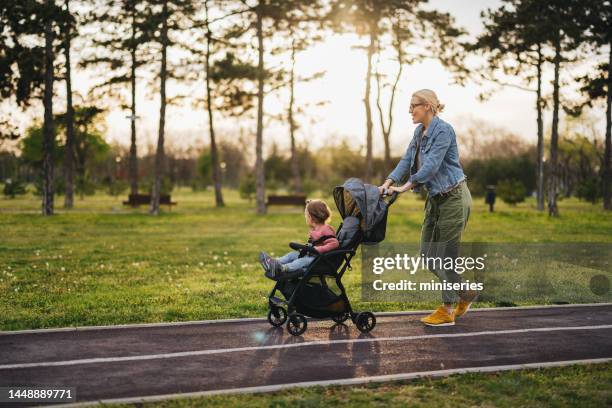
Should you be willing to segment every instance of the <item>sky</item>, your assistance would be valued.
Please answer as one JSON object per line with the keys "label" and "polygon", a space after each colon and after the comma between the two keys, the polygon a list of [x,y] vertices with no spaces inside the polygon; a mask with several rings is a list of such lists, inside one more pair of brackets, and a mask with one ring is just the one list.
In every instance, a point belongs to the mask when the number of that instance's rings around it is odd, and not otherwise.
{"label": "sky", "polygon": [[[363,100],[367,59],[365,51],[353,46],[365,44],[366,39],[350,34],[329,36],[322,42],[298,55],[296,69],[301,76],[323,70],[327,73],[321,80],[297,85],[296,90],[296,103],[308,111],[308,116],[299,118],[301,125],[297,135],[297,143],[317,148],[338,142],[342,138],[357,149],[365,145],[365,111]],[[452,83],[451,76],[438,61],[428,60],[423,62],[405,67],[397,92],[391,141],[392,155],[401,155],[413,134],[414,129],[408,109],[411,94],[418,89],[427,88],[434,90],[446,107],[440,118],[451,123],[461,139],[461,131],[477,120],[485,121],[494,126],[506,129],[531,142],[536,142],[535,94],[510,87],[497,89],[492,97],[483,103],[477,98],[483,87],[473,83],[458,85]],[[166,121],[166,144],[184,150],[208,144],[207,117],[202,108],[188,106],[169,106]],[[473,36],[481,32],[480,12],[487,8],[498,8],[501,2],[497,0],[430,0],[427,8],[448,12],[455,18],[458,25],[464,28]],[[159,99],[141,87],[138,91],[138,136],[141,152],[156,144],[159,113]],[[255,122],[251,120],[217,118],[215,126],[219,139],[233,141],[241,137],[247,144],[252,142],[254,153]],[[111,110],[107,116],[107,140],[128,146],[130,137],[130,124],[127,111]],[[288,151],[289,141],[287,124],[273,122],[266,124],[264,132],[264,151],[269,152],[274,143],[283,151]],[[84,95],[97,78],[95,73],[76,71],[74,89]],[[267,96],[265,108],[267,112],[276,112],[286,107],[287,95]],[[374,126],[374,154],[382,155],[383,145],[377,111],[373,102]],[[397,65],[383,57],[381,65],[384,72],[394,74]],[[204,91],[204,84],[194,84],[188,92],[200,98]],[[328,101],[323,107],[311,107],[319,101]]]}

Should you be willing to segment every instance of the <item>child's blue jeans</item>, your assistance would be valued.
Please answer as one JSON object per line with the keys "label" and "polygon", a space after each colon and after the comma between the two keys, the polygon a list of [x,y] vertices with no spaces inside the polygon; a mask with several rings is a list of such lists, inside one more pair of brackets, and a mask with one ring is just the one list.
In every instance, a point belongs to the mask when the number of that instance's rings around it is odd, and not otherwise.
{"label": "child's blue jeans", "polygon": [[283,256],[278,259],[280,263],[287,266],[288,272],[293,272],[301,269],[305,272],[306,268],[312,263],[315,257],[309,255],[299,258],[299,252],[293,251]]}

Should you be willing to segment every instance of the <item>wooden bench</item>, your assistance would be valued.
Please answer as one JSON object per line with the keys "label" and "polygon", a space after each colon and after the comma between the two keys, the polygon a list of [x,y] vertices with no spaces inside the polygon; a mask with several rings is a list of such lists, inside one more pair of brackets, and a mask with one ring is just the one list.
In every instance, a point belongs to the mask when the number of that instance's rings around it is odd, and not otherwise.
{"label": "wooden bench", "polygon": [[269,195],[266,205],[270,206],[273,205],[292,205],[301,206],[305,207],[306,203],[306,195],[300,194],[296,194],[294,195]]}
{"label": "wooden bench", "polygon": [[[141,205],[149,205],[151,202],[151,194],[130,194],[127,201],[123,201],[123,205],[128,205],[133,207],[137,207]],[[177,205],[177,203],[171,201],[171,196],[166,194],[160,194],[160,205],[168,205],[171,210],[172,205]]]}

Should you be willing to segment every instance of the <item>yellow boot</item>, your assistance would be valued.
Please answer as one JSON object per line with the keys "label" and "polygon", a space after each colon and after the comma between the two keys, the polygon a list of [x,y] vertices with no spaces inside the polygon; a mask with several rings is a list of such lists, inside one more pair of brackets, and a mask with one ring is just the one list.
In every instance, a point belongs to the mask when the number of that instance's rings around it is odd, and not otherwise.
{"label": "yellow boot", "polygon": [[441,306],[430,315],[421,319],[424,324],[431,326],[448,326],[455,325],[454,316],[448,313],[445,306]]}
{"label": "yellow boot", "polygon": [[455,318],[462,316],[467,313],[471,305],[471,302],[463,301],[465,300],[460,300],[457,305],[453,313]]}
{"label": "yellow boot", "polygon": [[460,300],[457,305],[453,313],[455,318],[462,316],[467,313],[472,303],[479,293],[475,291],[467,291],[462,295]]}

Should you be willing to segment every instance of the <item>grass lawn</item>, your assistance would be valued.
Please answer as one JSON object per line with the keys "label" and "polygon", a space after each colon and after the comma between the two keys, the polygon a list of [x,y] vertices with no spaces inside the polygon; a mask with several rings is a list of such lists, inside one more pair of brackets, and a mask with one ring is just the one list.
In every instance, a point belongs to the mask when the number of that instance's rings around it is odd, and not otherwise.
{"label": "grass lawn", "polygon": [[[306,231],[301,208],[271,208],[267,216],[256,216],[252,203],[240,199],[235,191],[225,191],[227,207],[219,209],[213,207],[213,195],[209,192],[194,193],[186,189],[173,192],[173,197],[180,205],[156,217],[147,216],[145,207],[137,210],[122,207],[121,199],[99,194],[76,202],[76,209],[69,211],[58,210],[55,217],[39,216],[40,201],[31,195],[14,199],[0,198],[0,330],[91,325],[265,316],[267,308],[266,297],[271,285],[262,275],[256,254],[262,249],[278,255],[286,252],[288,242],[306,240]],[[306,388],[266,394],[217,396],[197,399],[180,399],[151,405],[172,407],[205,406],[311,407],[324,406],[423,406],[430,407],[485,406],[611,406],[612,363],[598,365],[488,374],[470,374],[446,378],[346,387]],[[570,199],[559,202],[561,216],[555,220],[535,211],[533,199],[511,208],[500,202],[494,214],[488,213],[482,199],[475,198],[473,211],[463,240],[501,242],[612,242],[612,215],[595,206]],[[423,202],[405,194],[390,211],[386,242],[419,242]],[[377,311],[431,308],[438,302],[422,300],[410,303],[360,303],[359,262],[357,258],[356,268],[345,275],[344,283],[356,307]],[[331,224],[339,225],[337,213]],[[476,306],[492,306],[485,301]]]}
{"label": "grass lawn", "polygon": [[355,386],[338,386],[288,389],[280,392],[256,394],[226,395],[188,399],[179,399],[139,405],[145,407],[276,407],[408,407],[510,407],[604,407],[612,405],[612,362],[594,365],[514,371],[489,374],[464,374],[436,379],[422,379],[399,382],[377,383]]}
{"label": "grass lawn", "polygon": [[[264,316],[267,310],[266,297],[272,285],[262,274],[256,257],[261,249],[277,255],[287,252],[289,241],[305,241],[307,231],[300,208],[271,207],[267,216],[256,216],[253,203],[240,199],[236,191],[225,191],[227,207],[213,208],[213,193],[184,189],[174,192],[173,197],[180,205],[155,217],[149,216],[145,207],[136,210],[121,207],[121,199],[101,194],[76,201],[76,208],[68,212],[58,208],[56,217],[39,216],[40,201],[34,196],[26,196],[15,199],[0,198],[0,330],[10,330],[52,327]],[[612,242],[612,214],[605,213],[598,207],[569,198],[560,202],[560,218],[554,219],[534,210],[533,199],[511,208],[500,202],[495,213],[488,213],[482,199],[475,198],[473,211],[463,241],[530,242]],[[418,242],[424,202],[406,193],[391,209],[386,242]],[[342,279],[357,309],[366,305],[360,305],[360,266],[357,258],[355,268]],[[432,308],[437,301],[421,301],[409,303],[369,303],[366,308],[377,311]],[[340,221],[336,213],[331,223],[336,227]],[[328,198],[329,205],[334,209],[333,199]],[[480,302],[479,306],[492,306],[486,302]],[[56,204],[61,207],[60,196]]]}

